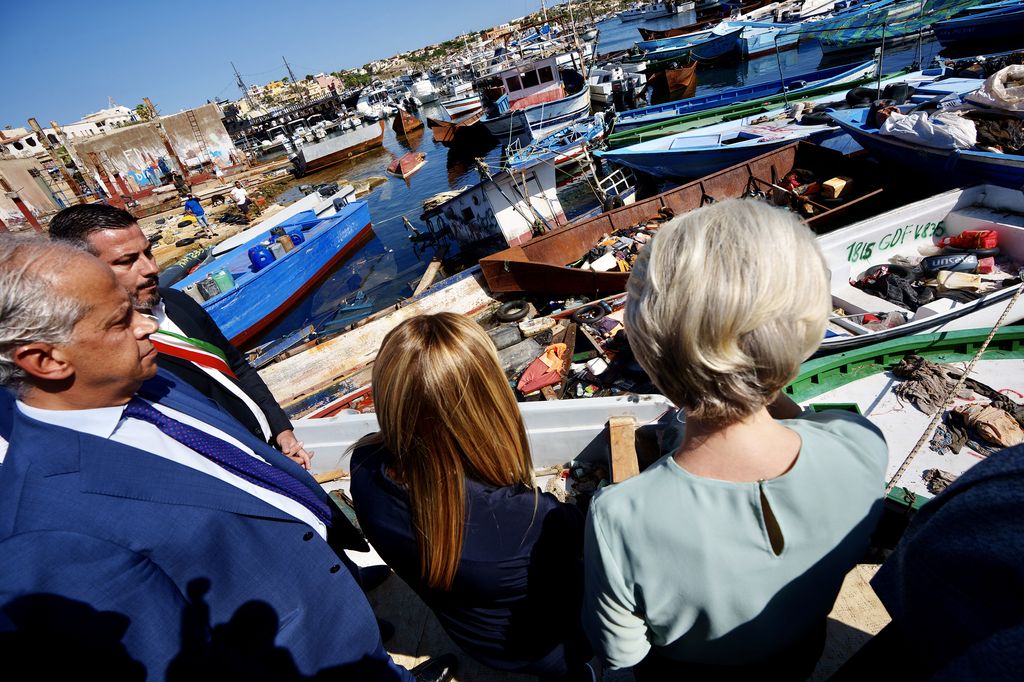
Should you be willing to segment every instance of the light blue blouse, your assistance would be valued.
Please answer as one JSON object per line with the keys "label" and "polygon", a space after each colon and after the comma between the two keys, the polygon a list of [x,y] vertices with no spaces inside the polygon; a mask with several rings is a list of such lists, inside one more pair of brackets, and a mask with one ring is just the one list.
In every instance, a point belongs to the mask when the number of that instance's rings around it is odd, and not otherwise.
{"label": "light blue blouse", "polygon": [[[607,665],[618,668],[636,665],[654,645],[668,659],[714,664],[741,664],[762,661],[806,635],[828,616],[846,573],[861,559],[879,517],[888,455],[883,435],[869,420],[849,412],[829,411],[780,422],[801,436],[801,452],[790,470],[778,478],[749,484],[723,481],[691,475],[667,455],[637,477],[603,490],[594,500],[588,517],[585,542],[586,579],[583,624],[592,643]],[[777,556],[769,539],[762,511],[762,495],[772,510],[784,541]]]}

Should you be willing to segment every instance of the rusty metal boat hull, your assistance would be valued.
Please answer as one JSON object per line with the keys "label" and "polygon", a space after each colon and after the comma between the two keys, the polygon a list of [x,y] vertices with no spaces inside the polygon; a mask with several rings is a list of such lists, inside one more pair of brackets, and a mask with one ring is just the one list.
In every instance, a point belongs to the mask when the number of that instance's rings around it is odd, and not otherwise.
{"label": "rusty metal boat hull", "polygon": [[678,215],[699,207],[708,201],[743,197],[754,191],[765,191],[794,168],[818,171],[823,175],[852,177],[858,188],[852,199],[806,220],[813,230],[823,232],[862,216],[881,200],[882,189],[871,179],[877,172],[864,160],[848,158],[835,151],[804,142],[798,142],[628,206],[559,228],[529,241],[483,258],[480,265],[489,289],[495,293],[522,292],[562,295],[578,294],[604,296],[624,291],[629,272],[598,272],[566,266],[584,257],[605,234],[631,226],[658,215],[664,207]]}

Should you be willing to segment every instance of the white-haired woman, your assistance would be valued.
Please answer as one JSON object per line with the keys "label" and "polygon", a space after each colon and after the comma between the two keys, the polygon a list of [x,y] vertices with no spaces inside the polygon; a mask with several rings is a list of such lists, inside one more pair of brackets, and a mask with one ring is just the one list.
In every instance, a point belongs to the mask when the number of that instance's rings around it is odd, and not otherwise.
{"label": "white-haired woman", "polygon": [[822,339],[830,307],[827,271],[810,230],[791,214],[754,200],[731,200],[699,209],[663,226],[640,258],[629,280],[625,325],[634,354],[659,388],[686,416],[682,446],[636,477],[601,492],[590,509],[585,540],[586,592],[583,623],[598,654],[613,668],[633,666],[638,680],[774,675],[779,679],[803,679],[812,671],[823,647],[825,622],[846,573],[863,554],[880,513],[887,449],[881,433],[863,417],[844,411],[805,414],[781,392]]}

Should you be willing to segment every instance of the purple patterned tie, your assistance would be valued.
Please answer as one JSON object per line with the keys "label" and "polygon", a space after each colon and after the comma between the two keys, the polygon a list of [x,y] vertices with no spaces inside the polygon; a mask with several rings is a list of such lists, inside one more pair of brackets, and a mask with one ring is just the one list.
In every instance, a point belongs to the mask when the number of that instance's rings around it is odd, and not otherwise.
{"label": "purple patterned tie", "polygon": [[254,484],[285,496],[303,505],[327,526],[331,525],[330,508],[318,498],[310,488],[289,474],[245,452],[232,444],[165,415],[141,399],[134,397],[126,407],[122,416],[142,420],[154,425],[169,437],[200,454],[232,473]]}

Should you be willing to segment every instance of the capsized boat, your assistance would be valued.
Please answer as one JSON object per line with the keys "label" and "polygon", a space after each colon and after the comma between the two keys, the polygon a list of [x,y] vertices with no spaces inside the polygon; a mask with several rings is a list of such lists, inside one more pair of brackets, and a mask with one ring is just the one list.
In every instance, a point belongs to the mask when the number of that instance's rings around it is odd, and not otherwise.
{"label": "capsized boat", "polygon": [[757,84],[734,88],[715,93],[618,113],[615,124],[616,133],[611,136],[610,141],[620,139],[622,132],[637,127],[663,123],[683,115],[703,111],[717,107],[780,94],[785,90],[790,98],[803,97],[803,91],[834,85],[842,85],[873,76],[876,72],[876,63],[872,60],[856,64],[833,67],[794,75]]}
{"label": "capsized boat", "polygon": [[485,112],[481,107],[476,110],[458,119],[446,121],[427,117],[427,125],[431,130],[434,140],[448,147],[458,144],[460,137],[469,131],[484,116]]}
{"label": "capsized boat", "polygon": [[[1024,266],[1024,196],[1018,191],[987,184],[949,191],[882,214],[818,238],[832,278],[832,302],[836,312],[818,354],[833,353],[908,334],[969,329],[994,325],[1020,285],[1020,268]],[[998,251],[956,251],[954,247],[940,248],[942,241],[969,231],[991,231]],[[954,254],[948,263],[941,261],[934,267],[964,268],[986,257],[991,258],[989,275],[958,272],[951,278],[941,270],[932,271],[930,262],[919,264],[923,254]],[[1024,318],[1024,299],[1019,299],[1005,318],[1006,325]],[[890,284],[901,291],[900,301],[875,295]]]}
{"label": "capsized boat", "polygon": [[389,165],[387,169],[388,174],[405,179],[412,175],[425,165],[427,161],[427,154],[420,152],[410,152],[400,157],[394,159]]}
{"label": "capsized boat", "polygon": [[[799,141],[739,165],[675,188],[651,198],[571,224],[481,259],[480,266],[490,289],[495,292],[527,292],[539,294],[605,296],[623,291],[629,275],[628,271],[600,271],[568,266],[583,259],[603,236],[645,221],[667,209],[677,215],[699,207],[708,201],[756,195],[773,195],[773,188],[797,167],[825,180],[838,175],[852,180],[842,199],[802,217],[818,233],[870,214],[884,197],[873,165],[865,160],[851,159],[836,151]],[[788,202],[795,194],[779,197]]]}
{"label": "capsized boat", "polygon": [[332,217],[319,219],[312,210],[298,214],[269,230],[254,237],[244,245],[202,266],[173,287],[188,292],[197,288],[202,290],[216,282],[212,290],[206,289],[211,296],[201,304],[232,344],[242,346],[282,315],[336,265],[349,256],[372,236],[370,213],[366,201],[355,201],[344,206]]}
{"label": "capsized boat", "polygon": [[357,127],[314,143],[305,145],[290,157],[295,175],[299,177],[327,168],[364,153],[376,147],[382,147],[385,125],[383,120]]}
{"label": "capsized boat", "polygon": [[[802,365],[798,376],[784,391],[807,410],[848,409],[862,414],[883,432],[890,453],[885,479],[893,480],[929,425],[932,416],[919,409],[912,400],[902,399],[896,392],[903,382],[892,370],[910,355],[951,368],[958,375],[973,358],[992,329],[984,327],[951,332],[916,334],[873,344],[847,352],[811,360]],[[946,411],[943,422],[895,481],[886,503],[901,512],[917,509],[968,469],[1002,447],[983,441],[975,431],[961,447],[953,449],[947,426],[950,417]],[[1005,326],[996,331],[988,348],[973,367],[970,377],[1003,395],[998,401],[1007,406],[1020,405],[1024,392],[1024,327]],[[950,410],[970,405],[992,405],[992,396],[969,390],[953,400]]]}
{"label": "capsized boat", "polygon": [[474,245],[482,248],[492,245],[491,251],[527,241],[538,231],[550,230],[567,222],[556,192],[556,180],[554,164],[541,159],[531,159],[513,169],[489,169],[480,161],[477,166],[482,178],[480,182],[464,189],[440,194],[427,200],[421,217],[431,233],[448,233],[465,248]]}

